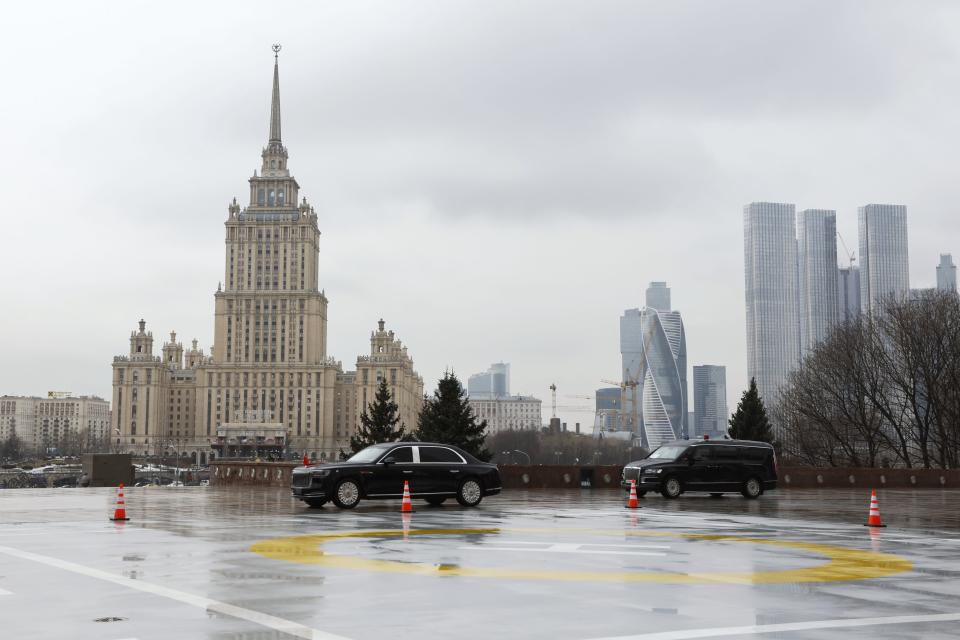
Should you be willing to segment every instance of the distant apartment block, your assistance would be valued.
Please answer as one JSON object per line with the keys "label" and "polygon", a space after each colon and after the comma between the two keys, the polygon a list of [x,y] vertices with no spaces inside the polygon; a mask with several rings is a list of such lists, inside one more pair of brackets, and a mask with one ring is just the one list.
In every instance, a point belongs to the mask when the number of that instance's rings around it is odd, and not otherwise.
{"label": "distant apartment block", "polygon": [[469,396],[475,398],[496,398],[510,395],[510,363],[492,363],[487,371],[469,376],[467,383],[467,391]]}
{"label": "distant apartment block", "polygon": [[785,203],[755,202],[744,206],[744,247],[747,356],[748,360],[748,376],[756,379],[760,394],[769,405],[775,403],[779,388],[785,383],[790,372],[798,363],[800,352],[798,293],[797,246],[794,204]]}
{"label": "distant apartment block", "polygon": [[885,297],[903,297],[909,294],[909,280],[907,214],[906,205],[868,204],[858,209],[861,304],[864,311],[872,313],[878,309]]}
{"label": "distant apartment block", "polygon": [[839,307],[837,255],[836,212],[832,210],[809,209],[800,212],[797,222],[797,240],[800,336],[800,351],[802,355],[827,336],[830,330],[837,324],[839,317]]}
{"label": "distant apartment block", "polygon": [[726,382],[726,370],[725,366],[709,365],[693,366],[694,408],[694,423],[691,430],[690,437],[708,436],[715,437],[726,433],[729,415],[727,405]]}
{"label": "distant apartment block", "polygon": [[948,254],[940,254],[940,261],[936,269],[937,283],[937,290],[947,292],[957,293],[957,282],[956,277],[957,267],[953,264],[952,255]]}
{"label": "distant apartment block", "polygon": [[67,393],[49,392],[47,398],[31,396],[0,396],[0,440],[5,440],[15,433],[24,446],[42,451],[48,449],[62,448],[68,445],[86,448],[105,448],[109,446],[111,417],[109,401],[95,396],[74,396]]}
{"label": "distant apartment block", "polygon": [[491,435],[502,431],[519,430],[536,430],[541,428],[542,424],[541,410],[542,400],[529,396],[517,395],[515,396],[481,397],[470,396],[468,400],[478,419],[487,421],[486,434]]}

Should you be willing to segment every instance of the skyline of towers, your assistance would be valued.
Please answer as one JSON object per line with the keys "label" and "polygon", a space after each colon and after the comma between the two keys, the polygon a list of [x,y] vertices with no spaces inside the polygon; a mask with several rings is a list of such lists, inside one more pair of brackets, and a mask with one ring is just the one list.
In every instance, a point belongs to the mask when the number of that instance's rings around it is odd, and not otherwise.
{"label": "skyline of towers", "polygon": [[910,293],[908,252],[907,213],[905,205],[868,204],[858,208],[858,223],[861,299],[861,307],[863,311],[870,313],[877,309],[884,298],[891,295],[901,297]]}

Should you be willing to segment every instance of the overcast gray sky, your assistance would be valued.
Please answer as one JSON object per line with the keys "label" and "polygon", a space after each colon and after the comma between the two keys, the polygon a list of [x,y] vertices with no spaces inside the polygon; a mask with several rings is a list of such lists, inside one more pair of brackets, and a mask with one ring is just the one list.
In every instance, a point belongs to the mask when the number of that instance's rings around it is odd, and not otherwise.
{"label": "overcast gray sky", "polygon": [[[381,315],[407,345],[429,389],[448,366],[465,376],[501,359],[512,363],[512,390],[541,396],[547,418],[552,381],[568,406],[619,374],[618,319],[624,308],[641,306],[648,281],[667,280],[686,325],[689,364],[726,364],[731,410],[746,377],[743,283],[742,205],[753,200],[788,201],[801,208],[835,208],[846,244],[856,250],[856,206],[872,201],[907,204],[912,286],[932,286],[939,252],[959,252],[960,2],[717,2],[514,2],[351,2],[105,2],[21,3],[7,9],[0,30],[1,235],[0,393],[41,394],[53,389],[109,396],[111,356],[127,353],[129,332],[143,316],[160,343],[171,329],[210,348],[213,329],[213,294],[223,275],[223,224],[231,197],[246,201],[247,185],[267,136],[273,42],[280,42],[283,131],[293,173],[320,214],[321,284],[329,299],[329,352],[351,368]],[[565,420],[590,422],[590,416],[563,411]]]}

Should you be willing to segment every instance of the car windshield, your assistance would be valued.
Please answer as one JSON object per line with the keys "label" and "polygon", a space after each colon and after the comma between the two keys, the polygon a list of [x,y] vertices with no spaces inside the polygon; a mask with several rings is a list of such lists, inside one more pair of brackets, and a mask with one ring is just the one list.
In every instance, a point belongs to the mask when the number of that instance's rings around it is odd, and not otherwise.
{"label": "car windshield", "polygon": [[373,462],[379,458],[393,444],[379,444],[365,448],[352,456],[346,461],[349,462],[362,463]]}
{"label": "car windshield", "polygon": [[686,446],[663,446],[653,451],[648,457],[648,459],[676,460],[686,449]]}

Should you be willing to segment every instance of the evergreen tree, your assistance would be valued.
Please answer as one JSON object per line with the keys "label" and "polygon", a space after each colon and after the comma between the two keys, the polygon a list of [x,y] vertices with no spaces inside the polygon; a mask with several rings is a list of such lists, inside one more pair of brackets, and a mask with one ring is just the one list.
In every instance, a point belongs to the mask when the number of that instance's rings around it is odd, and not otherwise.
{"label": "evergreen tree", "polygon": [[731,438],[773,443],[773,434],[763,401],[758,392],[755,378],[751,378],[749,388],[743,393],[735,413],[730,418],[728,432]]}
{"label": "evergreen tree", "polygon": [[426,397],[419,419],[417,438],[422,441],[436,442],[458,446],[480,460],[489,460],[492,456],[484,446],[485,440],[486,420],[478,421],[467,399],[466,393],[456,375],[448,370],[440,381],[433,397]]}
{"label": "evergreen tree", "polygon": [[[401,423],[398,413],[398,405],[393,400],[385,378],[381,378],[374,400],[368,404],[360,418],[361,425],[357,432],[356,436],[351,437],[350,444],[351,452],[355,453],[371,445],[386,442],[394,442],[405,438],[405,425]],[[341,458],[345,459],[351,454],[341,451]]]}

